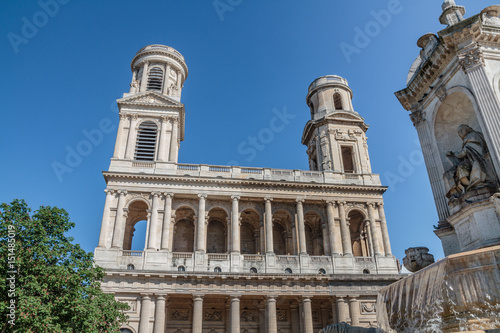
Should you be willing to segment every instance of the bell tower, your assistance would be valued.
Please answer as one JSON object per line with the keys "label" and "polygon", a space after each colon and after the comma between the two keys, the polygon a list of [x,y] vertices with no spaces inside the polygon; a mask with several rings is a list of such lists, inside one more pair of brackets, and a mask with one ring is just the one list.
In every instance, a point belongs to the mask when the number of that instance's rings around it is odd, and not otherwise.
{"label": "bell tower", "polygon": [[352,100],[353,94],[346,79],[335,75],[327,75],[314,80],[309,87],[306,102],[310,109],[312,119],[306,124],[302,138],[302,144],[307,145],[307,152],[311,171],[329,171],[344,174],[371,174],[371,168],[368,151],[366,132],[369,126],[365,124],[364,119],[353,109]]}
{"label": "bell tower", "polygon": [[129,92],[124,94],[118,101],[120,120],[113,158],[111,160],[109,171],[124,172],[141,172],[155,170],[165,170],[173,169],[178,160],[178,152],[180,143],[184,137],[184,127],[185,113],[184,106],[181,102],[181,94],[184,82],[188,74],[188,70],[183,56],[176,50],[171,47],[156,44],[147,46],[138,51],[131,63],[132,79]]}

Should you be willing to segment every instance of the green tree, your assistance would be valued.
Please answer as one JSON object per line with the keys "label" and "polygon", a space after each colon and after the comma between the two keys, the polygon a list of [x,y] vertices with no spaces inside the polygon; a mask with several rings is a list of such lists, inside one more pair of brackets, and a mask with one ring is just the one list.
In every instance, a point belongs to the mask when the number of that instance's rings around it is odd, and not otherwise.
{"label": "green tree", "polygon": [[73,239],[63,234],[75,226],[65,210],[54,207],[43,206],[33,213],[24,201],[15,199],[11,204],[0,204],[0,283],[0,313],[3,319],[0,324],[0,331],[5,332],[39,333],[52,332],[118,332],[121,324],[127,319],[123,312],[128,306],[115,300],[113,295],[104,293],[101,289],[101,283],[105,275],[104,269],[94,265],[92,253],[87,253],[77,244],[73,244]]}

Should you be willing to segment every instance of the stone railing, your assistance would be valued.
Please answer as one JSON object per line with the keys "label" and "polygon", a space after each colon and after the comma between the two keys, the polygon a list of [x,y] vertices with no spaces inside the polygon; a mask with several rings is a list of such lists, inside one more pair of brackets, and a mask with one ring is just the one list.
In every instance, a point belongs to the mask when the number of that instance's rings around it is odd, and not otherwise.
{"label": "stone railing", "polygon": [[263,261],[265,260],[265,256],[263,255],[257,255],[245,254],[243,257],[245,261]]}
{"label": "stone railing", "polygon": [[185,252],[173,252],[172,254],[172,258],[175,259],[192,259],[193,255],[193,253]]}
{"label": "stone railing", "polygon": [[135,172],[139,171],[145,174],[163,175],[167,176],[172,175],[187,177],[206,177],[234,179],[262,180],[296,182],[307,183],[315,183],[347,185],[362,185],[381,186],[380,178],[378,174],[367,174],[345,173],[334,171],[314,171],[283,169],[262,168],[231,166],[212,165],[200,164],[175,164],[166,162],[152,161],[142,161],[112,160],[109,170],[109,172]]}
{"label": "stone railing", "polygon": [[216,254],[210,253],[207,255],[208,259],[209,260],[228,260],[228,254]]}
{"label": "stone railing", "polygon": [[123,256],[140,257],[144,256],[143,255],[143,251],[135,251],[127,250],[123,250],[122,253]]}

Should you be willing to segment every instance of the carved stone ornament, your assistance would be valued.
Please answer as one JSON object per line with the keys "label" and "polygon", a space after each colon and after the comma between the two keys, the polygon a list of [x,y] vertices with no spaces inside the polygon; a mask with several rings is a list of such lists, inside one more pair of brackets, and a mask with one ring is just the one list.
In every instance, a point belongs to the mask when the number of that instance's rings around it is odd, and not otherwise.
{"label": "carved stone ornament", "polygon": [[403,259],[403,263],[405,268],[414,273],[434,263],[434,256],[428,253],[429,249],[425,247],[416,247],[412,248],[405,249],[405,255],[406,255]]}
{"label": "carved stone ornament", "polygon": [[369,302],[362,302],[361,305],[361,310],[362,314],[372,314],[376,313],[376,308],[375,303]]}
{"label": "carved stone ornament", "polygon": [[207,321],[222,321],[222,311],[214,310],[207,310],[205,311],[204,320]]}
{"label": "carved stone ornament", "polygon": [[277,321],[284,322],[288,321],[287,320],[287,314],[286,310],[277,310]]}
{"label": "carved stone ornament", "polygon": [[444,86],[440,86],[436,91],[436,95],[442,103],[446,98],[447,96],[447,92]]}
{"label": "carved stone ornament", "polygon": [[180,309],[172,312],[171,316],[171,320],[178,321],[188,321],[189,319],[189,310],[187,309]]}
{"label": "carved stone ornament", "polygon": [[425,112],[421,110],[416,110],[410,114],[410,118],[414,125],[416,127],[425,121]]}
{"label": "carved stone ornament", "polygon": [[462,66],[465,71],[466,71],[470,70],[479,66],[484,66],[484,60],[481,48],[477,46],[472,49],[459,56],[461,66]]}
{"label": "carved stone ornament", "polygon": [[257,321],[256,318],[257,318],[256,314],[252,311],[251,311],[246,310],[241,313],[241,321],[244,322],[253,322]]}
{"label": "carved stone ornament", "polygon": [[500,193],[495,193],[490,199],[490,201],[494,204],[495,208],[496,211],[499,216],[500,214]]}

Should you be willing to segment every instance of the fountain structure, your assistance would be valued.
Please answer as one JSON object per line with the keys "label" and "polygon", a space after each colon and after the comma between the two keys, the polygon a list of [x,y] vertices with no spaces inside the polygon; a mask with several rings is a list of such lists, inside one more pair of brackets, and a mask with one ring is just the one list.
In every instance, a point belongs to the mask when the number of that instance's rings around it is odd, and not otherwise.
{"label": "fountain structure", "polygon": [[442,4],[443,12],[439,19],[447,27],[436,34],[428,33],[421,37],[416,44],[422,48],[409,73],[406,88],[395,94],[405,109],[411,112],[410,117],[418,133],[438,213],[439,220],[434,232],[441,240],[446,257],[381,290],[377,302],[377,317],[380,328],[386,332],[500,332],[500,191],[499,187],[500,159],[500,6],[494,5],[469,18],[464,18],[465,7],[457,6],[453,0],[447,0]]}

